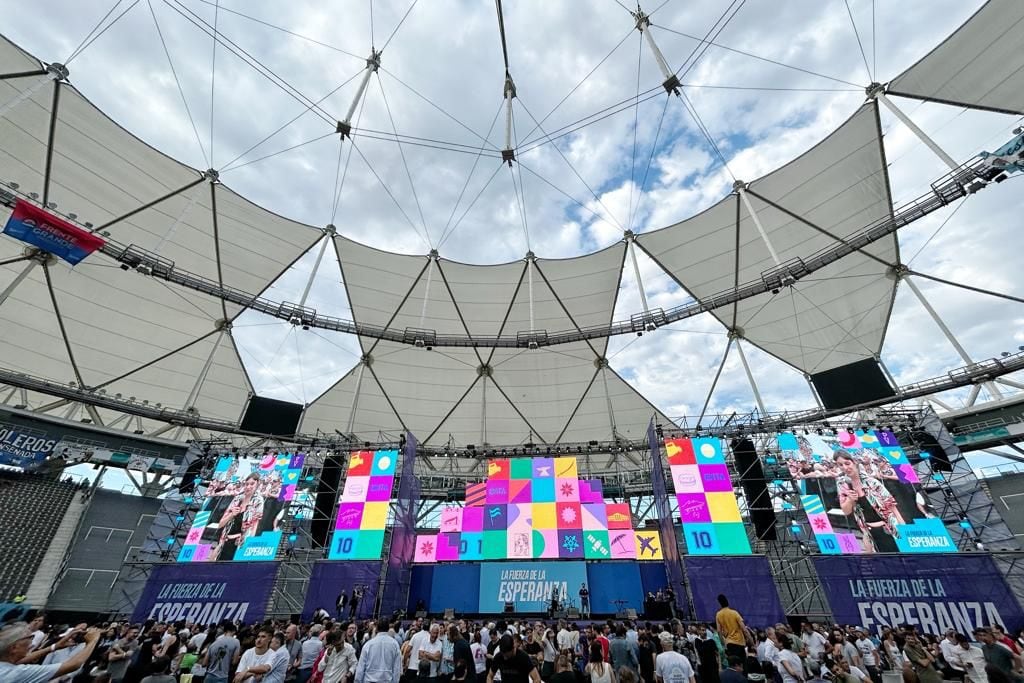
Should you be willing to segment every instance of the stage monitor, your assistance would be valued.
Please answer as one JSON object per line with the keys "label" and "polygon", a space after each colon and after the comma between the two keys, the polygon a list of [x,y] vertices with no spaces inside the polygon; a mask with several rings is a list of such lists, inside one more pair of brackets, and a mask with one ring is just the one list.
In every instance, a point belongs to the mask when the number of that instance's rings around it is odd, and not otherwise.
{"label": "stage monitor", "polygon": [[676,495],[688,554],[696,555],[748,555],[752,553],[745,525],[743,524],[721,440],[717,438],[667,438],[664,443]]}
{"label": "stage monitor", "polygon": [[811,375],[810,379],[824,407],[830,410],[839,410],[883,399],[895,397],[895,391],[877,361],[869,358]]}
{"label": "stage monitor", "polygon": [[177,557],[178,562],[247,561],[271,561],[275,559],[285,531],[282,522],[285,518],[303,519],[312,503],[312,477],[301,476],[306,456],[302,453],[277,452],[255,457],[224,455],[218,457],[210,479],[196,479],[193,494],[185,498],[186,504],[199,506]]}
{"label": "stage monitor", "polygon": [[[814,537],[821,552],[825,554],[910,553],[956,552],[957,548],[943,523],[929,504],[916,471],[892,432],[885,430],[839,430],[833,434],[783,433],[778,435],[778,445],[791,479],[792,493],[798,495],[799,503],[806,515],[806,526],[794,521],[792,529],[797,536],[807,533]],[[783,509],[795,509],[793,502],[783,502]]]}
{"label": "stage monitor", "polygon": [[414,561],[420,563],[517,559],[539,559],[610,560],[614,559],[663,560],[658,530],[634,530],[629,503],[606,502],[601,480],[580,479],[576,457],[501,458],[488,461],[488,479],[483,482],[466,484],[465,507],[450,506],[441,511],[439,532],[417,535]]}
{"label": "stage monitor", "polygon": [[275,399],[261,397],[253,395],[250,399],[240,425],[241,430],[251,432],[276,436],[295,436],[304,409],[303,405]]}

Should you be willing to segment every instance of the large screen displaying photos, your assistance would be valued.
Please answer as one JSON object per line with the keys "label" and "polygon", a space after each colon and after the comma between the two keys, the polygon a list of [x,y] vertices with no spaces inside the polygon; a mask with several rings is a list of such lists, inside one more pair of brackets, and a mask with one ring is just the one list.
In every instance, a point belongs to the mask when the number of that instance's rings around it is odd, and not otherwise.
{"label": "large screen displaying photos", "polygon": [[200,504],[177,558],[177,562],[240,561],[266,561],[275,559],[283,534],[283,523],[293,504],[309,495],[304,489],[312,485],[301,477],[305,456],[301,453],[273,453],[260,458],[226,455],[218,458],[209,480],[198,480],[191,498]]}
{"label": "large screen displaying photos", "polygon": [[601,480],[579,479],[577,461],[575,457],[525,458],[489,460],[487,481],[466,485],[465,507],[450,506],[442,510],[439,533],[417,535],[415,561],[421,563],[515,559],[609,559],[663,560],[659,531],[653,530],[634,530],[629,504],[605,501]]}
{"label": "large screen displaying photos", "polygon": [[377,451],[357,451],[350,454],[346,477],[335,520],[335,527],[328,552],[328,560],[354,560],[379,559],[382,553],[389,510],[399,454],[397,450],[381,450]]}
{"label": "large screen displaying photos", "polygon": [[683,529],[687,553],[694,555],[746,555],[752,552],[734,491],[721,440],[716,438],[666,438],[664,443]]}
{"label": "large screen displaying photos", "polygon": [[784,463],[799,494],[800,505],[806,513],[806,522],[822,553],[829,554],[956,552],[956,547],[943,523],[930,508],[920,486],[919,478],[893,433],[885,430],[854,431],[838,430],[834,435],[785,433],[778,435],[778,443]]}

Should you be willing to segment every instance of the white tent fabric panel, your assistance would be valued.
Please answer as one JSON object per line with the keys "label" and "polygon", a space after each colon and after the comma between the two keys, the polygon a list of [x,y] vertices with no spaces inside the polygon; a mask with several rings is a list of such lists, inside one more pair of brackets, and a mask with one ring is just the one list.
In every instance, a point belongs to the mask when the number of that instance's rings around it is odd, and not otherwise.
{"label": "white tent fabric panel", "polygon": [[[47,288],[42,267],[37,264],[31,272],[0,306],[0,365],[7,369],[63,383],[77,382],[76,377],[63,341]],[[5,289],[26,266],[26,261],[0,266],[0,290]],[[0,244],[6,246],[14,243],[5,236],[0,238]],[[4,254],[11,250],[4,248]],[[6,222],[6,214],[1,218]]]}
{"label": "white tent fabric panel", "polygon": [[503,332],[508,334],[520,329],[505,323],[505,318],[516,289],[525,287],[526,260],[487,266],[465,264],[441,259],[440,269],[471,334],[480,337],[494,337]]}
{"label": "white tent fabric panel", "polygon": [[[369,371],[364,369],[361,382],[359,378],[359,366],[357,366],[306,408],[300,427],[301,432],[309,434],[323,434],[336,437],[338,432],[347,434],[353,403],[356,407],[355,416],[352,426],[352,432],[360,441],[378,441],[381,432],[392,435],[400,434],[403,430],[401,422],[390,406],[385,396]],[[356,403],[357,387],[359,399]]]}
{"label": "white tent fabric panel", "polygon": [[784,288],[777,294],[766,293],[740,302],[737,314],[738,324],[745,332],[745,339],[783,360],[793,359],[792,363],[809,373],[816,373],[874,356],[878,349],[867,344],[884,338],[895,291],[893,282],[886,277],[883,266],[871,260],[861,257],[844,259],[821,269],[821,281],[796,283],[792,288]]}
{"label": "white tent fabric panel", "polygon": [[436,349],[432,351],[392,342],[378,343],[373,352],[374,361],[370,368],[406,427],[424,444],[445,416],[455,405],[476,379],[480,360],[472,349],[452,348]]}
{"label": "white tent fabric panel", "polygon": [[448,417],[437,427],[435,435],[425,445],[443,445],[451,436],[458,445],[474,444],[481,448],[491,444],[510,445],[530,442],[529,428],[520,416],[508,402],[490,379],[481,378]]}
{"label": "white tent fabric panel", "polygon": [[[215,332],[209,336],[165,359],[104,387],[108,394],[121,393],[124,397],[135,396],[141,399],[159,395],[164,397],[163,406],[180,410],[188,405],[195,408],[202,417],[237,422],[242,415],[251,387],[231,336]],[[189,397],[199,378],[212,352],[214,357],[192,404],[188,403]]]}
{"label": "white tent fabric panel", "polygon": [[3,68],[0,71],[0,75],[30,71],[43,68],[42,63],[37,59],[0,34],[0,64]]}
{"label": "white tent fabric panel", "polygon": [[[403,255],[382,251],[340,236],[335,236],[335,246],[343,278],[348,295],[354,320],[361,324],[384,327],[403,306],[402,302],[410,291],[425,274],[428,258],[424,256]],[[391,324],[391,329],[404,329],[408,327],[418,327],[418,308],[414,323],[410,312]],[[439,297],[442,289],[431,286],[431,297]],[[434,318],[432,323],[444,323],[444,319]],[[414,306],[407,300],[408,310],[412,311]],[[445,292],[443,298],[451,300]],[[422,289],[419,302],[422,306]],[[459,331],[453,327],[448,331]]]}
{"label": "white tent fabric panel", "polygon": [[[536,259],[533,280],[534,304],[534,329],[552,331],[608,325],[612,318],[625,256],[626,242],[619,242],[603,250],[580,257],[568,259]],[[509,330],[529,330],[528,292],[524,284],[509,315]],[[565,318],[567,314],[572,320],[567,326]]]}
{"label": "white tent fabric panel", "polygon": [[[808,257],[891,214],[891,201],[875,102],[869,102],[822,142],[788,164],[749,184],[747,197],[781,263]],[[747,207],[738,196],[729,196],[704,212],[675,225],[638,236],[638,243],[689,292],[699,299],[704,299],[758,279],[776,264]],[[747,312],[736,319],[746,338],[757,345],[761,338],[779,338],[780,329],[761,331],[760,326],[777,325],[786,318],[793,327],[785,336],[794,340],[791,350],[775,345],[770,353],[806,372],[824,370],[821,357],[810,363],[805,350],[809,347],[831,348],[841,338],[851,336],[863,359],[880,351],[885,329],[859,328],[850,334],[839,325],[826,333],[823,325],[792,319],[792,304],[784,297],[765,295],[739,303],[738,312]],[[846,306],[861,313],[878,303],[877,290],[893,291],[896,284],[884,278],[884,266],[861,252],[845,257],[840,264],[813,273],[800,289],[810,300],[826,302],[848,295]],[[895,235],[865,247],[865,251],[892,265],[899,259]],[[829,275],[864,268],[870,263],[878,281],[874,290],[865,290],[863,278],[829,280]],[[728,327],[733,326],[733,308],[713,312]],[[841,360],[837,353],[825,365],[833,367],[859,358]],[[891,302],[891,295],[880,313],[887,320]],[[815,331],[815,338],[802,339],[804,328]]]}
{"label": "white tent fabric panel", "polygon": [[1024,31],[1024,4],[1018,0],[990,0],[944,41],[919,61],[890,82],[887,90],[892,94],[1011,113],[1024,113],[1024,53],[1021,36]]}
{"label": "white tent fabric panel", "polygon": [[[583,442],[591,440],[612,440],[615,436],[633,441],[642,441],[646,437],[648,425],[652,419],[670,429],[673,422],[648,401],[614,371],[608,368],[597,375],[591,388],[575,414],[566,426],[562,440],[568,442]],[[609,399],[614,414],[616,435],[613,435],[609,420],[608,405]]]}
{"label": "white tent fabric panel", "polygon": [[[35,191],[41,199],[43,190],[43,174],[48,138],[49,118],[54,86],[49,84],[15,106],[0,119],[0,183],[17,183],[20,191],[27,194]],[[36,84],[36,77],[0,80],[0,106],[5,105]],[[7,62],[0,62],[0,71],[21,71],[18,67],[11,68]],[[0,46],[6,46],[5,41],[0,40]],[[0,57],[5,54],[6,50],[0,50]]]}
{"label": "white tent fabric panel", "polygon": [[[95,226],[103,225],[199,178],[198,172],[161,153],[130,134],[110,119],[70,85],[61,84],[57,120],[55,125],[50,198],[62,212],[75,212],[81,222],[89,221]],[[111,236],[122,243],[135,243],[150,249],[153,245],[137,239],[116,224],[110,227]],[[51,107],[48,101],[46,117],[50,117]]]}
{"label": "white tent fabric panel", "polygon": [[[577,342],[556,347],[542,347],[536,350],[519,350],[499,349],[491,360],[492,378],[523,416],[533,430],[535,443],[556,443],[568,419],[587,390],[596,371],[594,353],[585,342]],[[603,422],[607,425],[607,414]]]}

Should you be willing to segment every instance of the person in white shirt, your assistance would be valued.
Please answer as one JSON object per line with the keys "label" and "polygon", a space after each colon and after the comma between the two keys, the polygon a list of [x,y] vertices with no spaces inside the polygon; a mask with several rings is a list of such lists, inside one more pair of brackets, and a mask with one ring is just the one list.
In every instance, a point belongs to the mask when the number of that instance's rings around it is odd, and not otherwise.
{"label": "person in white shirt", "polygon": [[564,651],[573,651],[572,633],[568,628],[565,622],[560,622],[559,624],[560,628],[557,634],[557,642],[559,650]]}
{"label": "person in white shirt", "polygon": [[284,683],[287,674],[291,663],[291,652],[284,646],[286,639],[285,633],[280,632],[276,632],[272,638],[270,647],[274,654],[271,664],[271,670],[262,677],[261,683]]}
{"label": "person in white shirt", "polygon": [[242,654],[233,683],[241,683],[250,679],[260,680],[262,676],[270,672],[276,654],[270,647],[273,631],[268,628],[262,628],[257,634],[254,647],[247,650]]}
{"label": "person in white shirt", "polygon": [[33,636],[27,624],[20,621],[0,627],[0,681],[7,683],[45,683],[53,679],[68,675],[80,669],[92,654],[102,633],[99,629],[92,628],[85,631],[83,647],[72,656],[63,662],[40,665],[35,663],[49,648],[29,654],[29,648]]}
{"label": "person in white shirt", "polygon": [[828,644],[827,639],[810,624],[805,622],[802,627],[802,638],[809,659],[818,662],[822,661],[822,656]]}
{"label": "person in white shirt", "polygon": [[429,678],[436,678],[440,672],[440,666],[442,650],[442,643],[439,638],[440,628],[436,623],[430,627],[428,634],[428,639],[420,644],[420,649],[418,655],[418,663],[424,660],[430,661],[430,671]]}
{"label": "person in white shirt", "polygon": [[672,634],[667,632],[662,632],[659,636],[662,652],[657,655],[655,662],[656,683],[695,683],[695,675],[691,664],[688,658],[674,650],[674,638]]}
{"label": "person in white shirt", "polygon": [[470,646],[470,649],[473,659],[475,670],[478,677],[484,674],[487,668],[487,656],[486,649],[482,643],[481,633],[478,632],[473,635],[473,641]]}
{"label": "person in white shirt", "polygon": [[398,683],[401,676],[402,658],[398,644],[388,633],[389,625],[387,619],[383,618],[378,621],[378,630],[376,635],[364,646],[356,668],[354,683]]}
{"label": "person in white shirt", "polygon": [[332,632],[328,635],[327,648],[317,665],[318,670],[322,673],[322,683],[339,683],[355,671],[358,662],[356,656],[354,647],[344,639],[343,633]]}
{"label": "person in white shirt", "polygon": [[957,633],[951,629],[946,631],[945,636],[940,642],[939,645],[942,656],[946,663],[949,671],[944,671],[944,678],[962,678],[965,674],[965,668],[960,664],[959,649],[957,642]]}
{"label": "person in white shirt", "polygon": [[878,652],[877,648],[869,638],[864,630],[858,630],[855,645],[860,655],[861,660],[871,679],[875,683],[882,683],[881,672],[878,663]]}
{"label": "person in white shirt", "polygon": [[46,633],[42,630],[45,623],[45,615],[39,612],[28,625],[31,632],[32,638],[30,646],[30,651],[38,649],[46,638]]}
{"label": "person in white shirt", "polygon": [[988,677],[986,671],[986,662],[984,654],[980,648],[973,646],[965,636],[959,634],[955,634],[957,645],[947,660],[950,666],[958,665],[960,670],[964,671],[968,680],[972,683],[988,683]]}
{"label": "person in white shirt", "polygon": [[419,653],[425,643],[429,642],[430,638],[430,632],[428,628],[423,628],[415,633],[411,638],[409,642],[409,657],[407,665],[407,670],[414,679],[418,675]]}
{"label": "person in white shirt", "polygon": [[799,656],[792,649],[792,642],[788,635],[784,634],[779,636],[780,648],[777,657],[778,661],[776,666],[783,683],[802,683],[804,676],[803,664]]}

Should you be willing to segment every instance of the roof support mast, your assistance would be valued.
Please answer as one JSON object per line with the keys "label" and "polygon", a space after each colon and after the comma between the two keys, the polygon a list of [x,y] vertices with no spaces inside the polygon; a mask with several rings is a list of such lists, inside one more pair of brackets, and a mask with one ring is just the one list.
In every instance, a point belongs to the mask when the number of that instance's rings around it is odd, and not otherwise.
{"label": "roof support mast", "polygon": [[925,133],[900,109],[884,94],[885,86],[874,82],[866,90],[869,99],[875,99],[880,102],[914,133],[916,137],[930,149],[953,171],[958,171],[961,166],[932,139]]}
{"label": "roof support mast", "polygon": [[[299,307],[302,308],[305,304],[315,278],[317,274],[329,242],[333,240],[333,238],[336,233],[336,227],[332,224],[328,224],[324,229],[324,237],[318,254],[306,284],[299,302]],[[293,319],[293,324],[299,324],[301,320],[297,321]]]}
{"label": "roof support mast", "polygon": [[638,6],[637,11],[631,13],[635,20],[635,27],[644,37],[665,79],[662,84],[667,93],[675,93],[682,86],[676,74],[671,70],[660,49],[656,43],[650,30],[650,21],[648,16]]}
{"label": "roof support mast", "polygon": [[[965,363],[970,367],[976,364],[962,345],[935,310],[911,278],[909,272],[904,266],[891,272],[889,276],[906,283],[911,291],[921,304]],[[1002,393],[993,381],[988,381],[983,383],[996,401],[1002,399]],[[980,390],[981,384],[977,384],[972,391],[968,405],[973,405]]]}
{"label": "roof support mast", "polygon": [[513,106],[512,101],[516,96],[516,88],[510,73],[506,72],[504,86],[504,96],[506,112],[505,139],[505,146],[501,153],[503,162],[505,162],[511,167],[512,163],[515,159],[515,151],[513,145],[512,135],[513,119]]}
{"label": "roof support mast", "polygon": [[364,96],[371,75],[380,69],[382,51],[378,51],[371,47],[371,53],[366,61],[366,65],[363,76],[355,95],[344,120],[338,122],[336,132],[340,134],[343,139],[351,135],[351,122],[358,106]]}

